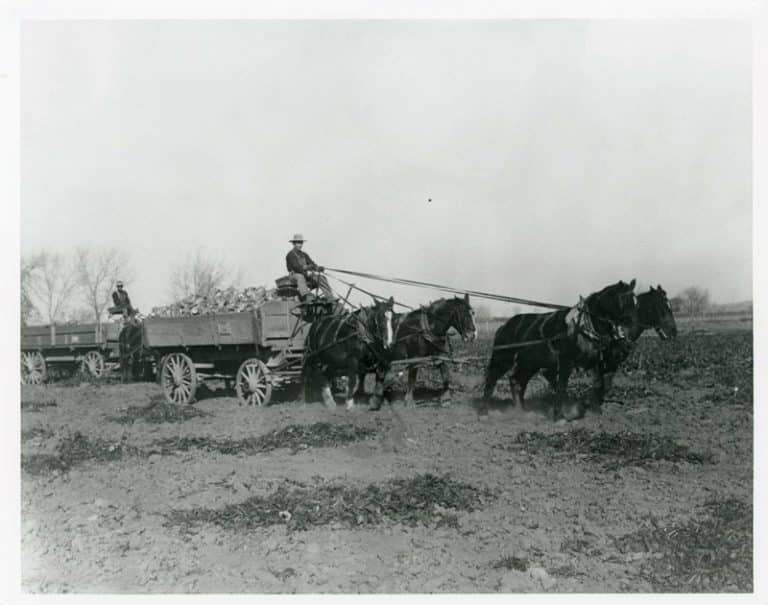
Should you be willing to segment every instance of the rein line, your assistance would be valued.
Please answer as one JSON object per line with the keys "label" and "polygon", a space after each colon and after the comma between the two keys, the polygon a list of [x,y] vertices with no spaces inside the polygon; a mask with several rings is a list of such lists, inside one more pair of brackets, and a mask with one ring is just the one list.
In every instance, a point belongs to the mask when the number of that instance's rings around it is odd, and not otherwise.
{"label": "rein line", "polygon": [[416,286],[430,288],[456,294],[467,294],[475,297],[540,307],[556,309],[567,309],[567,306],[525,299],[471,290],[456,288],[449,286],[401,278],[389,277],[373,274],[346,270],[335,268],[326,268],[326,270],[375,280],[389,282],[404,285]]}

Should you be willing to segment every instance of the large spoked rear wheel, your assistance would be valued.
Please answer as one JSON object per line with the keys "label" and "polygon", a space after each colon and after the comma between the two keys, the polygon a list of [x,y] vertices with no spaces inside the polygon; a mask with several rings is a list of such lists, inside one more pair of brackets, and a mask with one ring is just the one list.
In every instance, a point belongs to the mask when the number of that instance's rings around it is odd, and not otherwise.
{"label": "large spoked rear wheel", "polygon": [[261,406],[265,406],[269,404],[272,392],[272,383],[269,369],[260,359],[252,358],[243,362],[237,372],[235,383],[235,390],[238,398],[242,404]]}
{"label": "large spoked rear wheel", "polygon": [[187,355],[180,353],[172,353],[166,357],[161,367],[160,376],[160,383],[167,401],[171,403],[184,404],[193,403],[198,383],[196,370],[192,361]]}
{"label": "large spoked rear wheel", "polygon": [[88,351],[86,354],[82,362],[81,367],[84,372],[93,377],[98,378],[104,374],[105,370],[105,363],[104,356],[98,351]]}
{"label": "large spoked rear wheel", "polygon": [[45,360],[39,352],[23,352],[21,358],[21,380],[23,384],[34,385],[42,384],[46,380],[47,374],[47,369]]}

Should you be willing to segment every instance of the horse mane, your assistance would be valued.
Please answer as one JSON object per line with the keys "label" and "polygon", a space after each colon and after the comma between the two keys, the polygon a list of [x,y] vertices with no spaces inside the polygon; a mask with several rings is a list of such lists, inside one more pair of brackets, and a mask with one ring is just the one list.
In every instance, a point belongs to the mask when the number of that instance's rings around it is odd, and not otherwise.
{"label": "horse mane", "polygon": [[444,298],[437,299],[421,305],[420,309],[436,308],[440,308],[444,305],[454,304],[455,303],[464,300],[460,297],[452,297],[454,298],[442,297]]}

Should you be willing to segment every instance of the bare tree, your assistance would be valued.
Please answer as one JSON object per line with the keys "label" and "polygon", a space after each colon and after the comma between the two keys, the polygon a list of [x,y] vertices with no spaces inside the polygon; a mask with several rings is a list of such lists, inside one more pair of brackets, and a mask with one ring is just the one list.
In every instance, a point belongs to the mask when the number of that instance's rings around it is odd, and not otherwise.
{"label": "bare tree", "polygon": [[60,253],[45,251],[36,256],[38,264],[35,270],[35,278],[28,283],[28,292],[32,303],[39,312],[42,318],[50,323],[62,320],[73,297],[77,284],[76,273],[67,257]]}
{"label": "bare tree", "polygon": [[90,249],[81,247],[76,250],[76,260],[77,282],[84,303],[90,311],[90,320],[94,320],[100,323],[104,317],[104,313],[111,301],[111,292],[118,278],[127,284],[130,280],[129,258],[127,253],[117,248]]}
{"label": "bare tree", "polygon": [[33,283],[39,279],[39,271],[41,264],[40,254],[21,256],[20,277],[20,303],[21,325],[25,326],[31,321],[39,320],[40,316],[38,311],[32,299]]}
{"label": "bare tree", "polygon": [[173,300],[180,300],[192,296],[208,296],[217,290],[233,285],[240,279],[240,273],[232,270],[224,259],[213,255],[207,252],[202,248],[198,248],[194,253],[189,254],[183,262],[172,269],[170,289]]}
{"label": "bare tree", "polygon": [[691,286],[683,291],[681,296],[684,312],[690,315],[704,315],[710,307],[710,297],[707,289],[696,286]]}

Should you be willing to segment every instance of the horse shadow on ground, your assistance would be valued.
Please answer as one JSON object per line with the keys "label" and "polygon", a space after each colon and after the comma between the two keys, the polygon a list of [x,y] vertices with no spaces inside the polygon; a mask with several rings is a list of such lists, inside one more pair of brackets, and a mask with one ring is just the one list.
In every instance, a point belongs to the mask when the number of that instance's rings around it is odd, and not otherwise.
{"label": "horse shadow on ground", "polygon": [[[484,400],[480,397],[476,398],[471,402],[473,407],[481,417],[486,414],[501,415],[524,414],[543,417],[552,420],[556,398],[555,393],[544,393],[525,399],[522,403],[522,407],[515,406],[511,397],[506,399],[494,398],[490,400]],[[600,409],[594,407],[582,397],[569,396],[563,401],[562,410],[564,414],[574,413],[578,403],[582,403],[586,412],[590,414],[600,414]]]}

